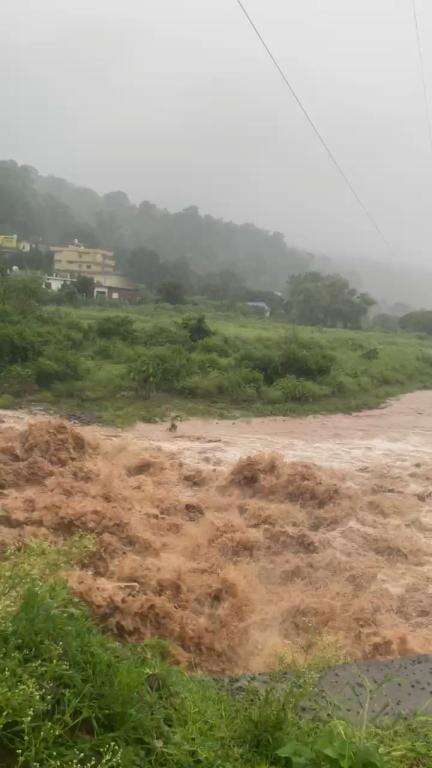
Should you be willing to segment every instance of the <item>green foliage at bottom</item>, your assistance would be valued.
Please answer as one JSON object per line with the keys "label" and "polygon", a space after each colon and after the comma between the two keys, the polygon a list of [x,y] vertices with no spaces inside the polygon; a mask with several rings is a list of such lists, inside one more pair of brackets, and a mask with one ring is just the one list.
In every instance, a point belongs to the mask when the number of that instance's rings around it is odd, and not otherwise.
{"label": "green foliage at bottom", "polygon": [[251,687],[239,698],[230,697],[214,681],[187,674],[169,665],[167,647],[156,641],[138,645],[122,645],[104,634],[92,621],[86,608],[77,601],[56,574],[86,556],[92,544],[81,538],[58,550],[43,544],[31,544],[23,550],[9,553],[0,565],[0,765],[19,768],[137,768],[148,765],[157,768],[277,768],[419,768],[431,765],[432,741],[430,722],[425,718],[402,722],[384,729],[356,728],[323,712],[303,719],[298,712],[298,704],[311,691],[312,676],[304,671],[281,693],[276,686],[263,693]]}

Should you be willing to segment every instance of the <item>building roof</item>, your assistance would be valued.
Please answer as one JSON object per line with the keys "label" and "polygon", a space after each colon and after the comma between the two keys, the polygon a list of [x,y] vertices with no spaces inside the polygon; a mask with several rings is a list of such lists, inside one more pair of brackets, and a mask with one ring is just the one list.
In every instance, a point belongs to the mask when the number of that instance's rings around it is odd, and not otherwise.
{"label": "building roof", "polygon": [[96,285],[100,285],[104,287],[113,288],[117,288],[127,290],[137,290],[137,284],[126,277],[118,274],[97,274],[93,275]]}
{"label": "building roof", "polygon": [[55,253],[69,252],[74,253],[101,254],[105,255],[110,258],[114,255],[112,251],[110,251],[100,248],[89,248],[84,246],[80,244],[65,244],[67,245],[50,246],[50,250]]}

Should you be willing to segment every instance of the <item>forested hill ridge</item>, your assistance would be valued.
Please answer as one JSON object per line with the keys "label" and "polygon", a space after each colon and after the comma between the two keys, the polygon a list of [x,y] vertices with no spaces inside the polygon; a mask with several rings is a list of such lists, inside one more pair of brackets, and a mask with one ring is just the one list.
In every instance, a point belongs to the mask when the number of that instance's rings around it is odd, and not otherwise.
{"label": "forested hill ridge", "polygon": [[151,260],[147,262],[145,270],[140,270],[140,257],[137,252],[131,259],[131,251],[143,249],[157,257],[168,278],[196,281],[198,275],[206,276],[218,295],[218,285],[235,287],[236,281],[255,290],[275,290],[284,293],[287,280],[291,275],[311,271],[342,274],[357,290],[368,292],[376,298],[383,310],[392,311],[391,306],[400,301],[409,307],[429,308],[432,268],[412,262],[379,262],[371,258],[353,259],[347,254],[343,259],[327,258],[289,245],[282,233],[260,229],[251,223],[239,224],[201,214],[195,205],[174,213],[145,201],[135,206],[124,192],[116,191],[101,195],[91,189],[77,186],[53,175],[44,176],[32,167],[7,160],[0,162],[0,233],[17,234],[22,238],[46,244],[59,244],[77,239],[89,246],[103,247],[115,251],[119,269],[137,281],[149,283]]}
{"label": "forested hill ridge", "polygon": [[276,289],[284,286],[289,274],[307,271],[313,262],[313,255],[287,245],[283,233],[263,230],[250,223],[240,225],[207,215],[201,215],[197,207],[191,206],[173,214],[145,200],[138,205],[132,204],[125,192],[117,191],[102,195],[54,176],[41,176],[36,169],[10,161],[0,161],[0,232],[17,234],[23,238],[50,244],[63,243],[77,238],[89,246],[98,246],[114,250],[121,266],[127,262],[129,251],[143,247],[155,251],[162,261],[176,261],[200,273],[219,272],[227,269],[235,272],[243,282],[256,288]]}

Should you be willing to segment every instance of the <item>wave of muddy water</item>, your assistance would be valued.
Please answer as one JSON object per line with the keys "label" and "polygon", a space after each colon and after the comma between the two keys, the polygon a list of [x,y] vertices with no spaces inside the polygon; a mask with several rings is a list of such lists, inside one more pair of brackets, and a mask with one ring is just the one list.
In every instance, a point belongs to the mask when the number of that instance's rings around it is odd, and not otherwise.
{"label": "wave of muddy water", "polygon": [[306,656],[336,643],[344,654],[353,659],[385,658],[432,651],[432,391],[410,394],[377,411],[300,419],[258,419],[238,422],[190,420],[179,424],[176,434],[168,432],[167,425],[139,425],[125,431],[98,427],[79,427],[19,412],[3,412],[0,427],[0,480],[2,485],[0,543],[4,545],[39,536],[57,542],[79,531],[96,534],[97,550],[88,566],[68,574],[69,583],[100,620],[123,639],[140,640],[156,634],[169,640],[177,658],[191,668],[225,674],[270,669],[284,652]]}

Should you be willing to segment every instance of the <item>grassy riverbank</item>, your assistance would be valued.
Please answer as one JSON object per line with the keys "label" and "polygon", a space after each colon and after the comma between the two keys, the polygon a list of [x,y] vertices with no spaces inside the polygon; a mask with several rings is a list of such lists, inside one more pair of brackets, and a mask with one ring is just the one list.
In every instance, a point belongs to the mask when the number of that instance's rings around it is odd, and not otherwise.
{"label": "grassy riverbank", "polygon": [[3,361],[0,379],[0,407],[39,404],[58,412],[87,414],[91,419],[122,425],[139,420],[163,419],[170,415],[230,417],[265,415],[301,415],[323,412],[351,411],[377,406],[391,396],[432,386],[432,348],[429,340],[415,335],[294,327],[282,322],[247,316],[217,305],[207,305],[205,319],[199,306],[170,307],[150,303],[141,307],[115,311],[111,308],[92,307],[76,309],[39,308],[25,319],[13,312],[5,313],[0,341],[0,355]]}

